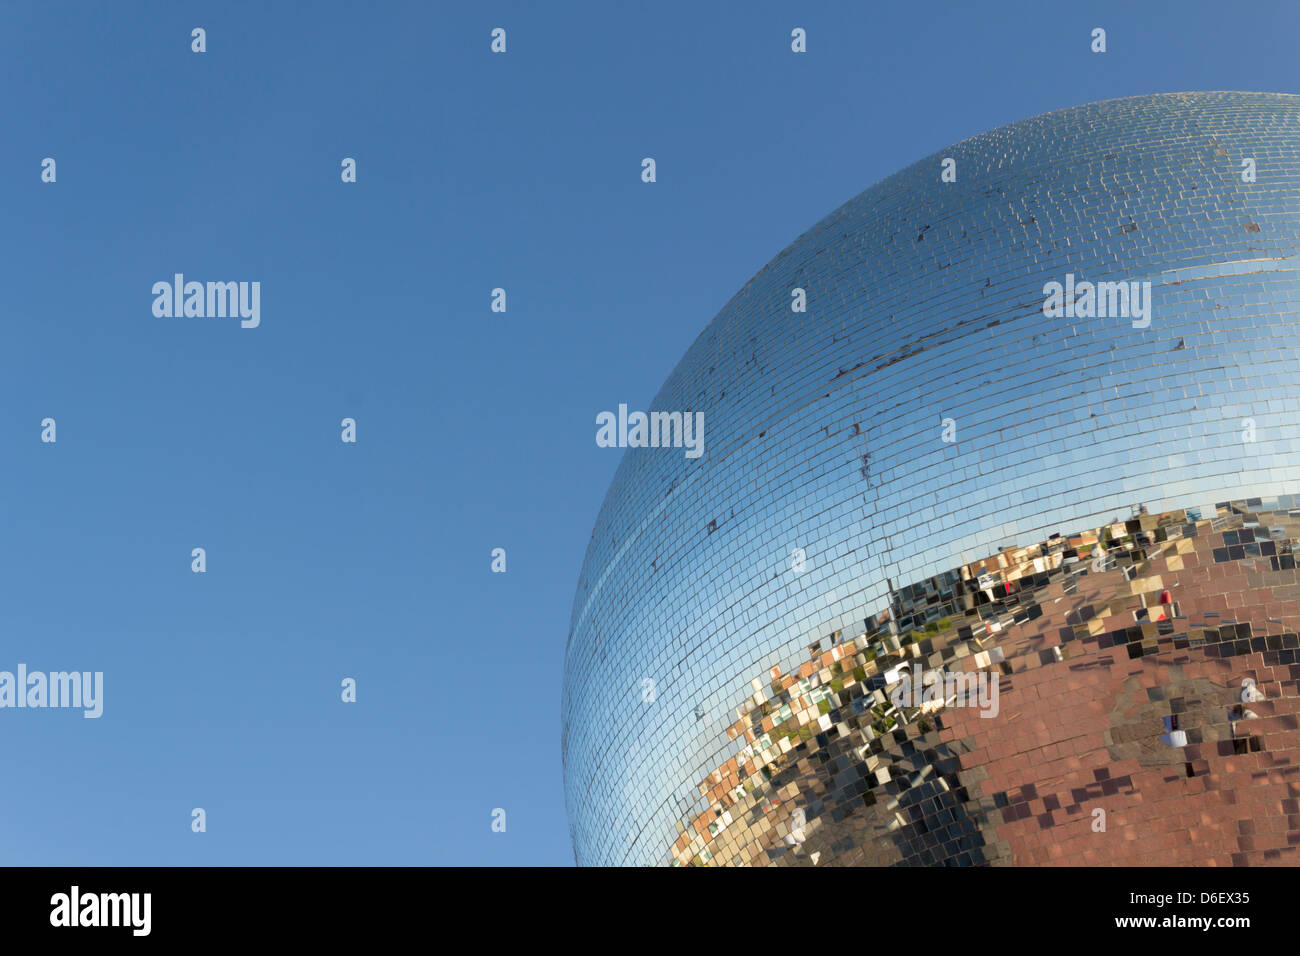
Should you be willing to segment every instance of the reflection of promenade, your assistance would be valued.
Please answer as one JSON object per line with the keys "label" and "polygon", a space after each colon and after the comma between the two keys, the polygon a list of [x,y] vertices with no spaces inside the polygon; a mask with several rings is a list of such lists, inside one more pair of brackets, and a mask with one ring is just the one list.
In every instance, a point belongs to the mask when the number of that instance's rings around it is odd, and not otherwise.
{"label": "reflection of promenade", "polygon": [[[675,864],[886,864],[1291,862],[1300,827],[1296,702],[1300,591],[1290,547],[1300,530],[1286,500],[1267,513],[1260,502],[1221,507],[1213,520],[1181,512],[1150,515],[1004,552],[896,591],[891,608],[865,620],[861,634],[826,634],[795,672],[758,678],[727,732],[737,752],[698,786],[709,808],[682,821],[672,853]],[[1001,712],[990,720],[971,707],[896,707],[888,693],[902,663],[951,672],[985,671],[1000,680]],[[1241,703],[1242,679],[1253,679],[1263,700]]]}

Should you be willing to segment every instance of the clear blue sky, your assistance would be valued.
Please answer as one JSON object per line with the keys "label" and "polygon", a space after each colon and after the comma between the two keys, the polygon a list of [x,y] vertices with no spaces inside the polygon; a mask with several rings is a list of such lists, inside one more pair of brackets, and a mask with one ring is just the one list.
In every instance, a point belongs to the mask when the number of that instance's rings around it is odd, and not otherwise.
{"label": "clear blue sky", "polygon": [[[77,711],[0,710],[0,864],[572,864],[558,757],[560,676],[574,586],[593,522],[621,452],[595,446],[595,414],[624,402],[643,409],[695,337],[737,289],[808,226],[883,176],[954,141],[1051,109],[1124,95],[1194,89],[1300,91],[1295,58],[1300,6],[1280,3],[917,4],[857,3],[509,4],[37,3],[0,6],[4,295],[0,363],[0,669],[105,671],[104,717],[85,721]],[[178,272],[192,279],[261,281],[261,327],[241,330],[236,319],[154,318],[151,285]],[[1088,52],[1092,27],[1108,29],[1108,53]],[[507,548],[508,573],[489,573],[491,548]],[[790,53],[792,27],[808,30],[808,54]],[[492,56],[489,32],[506,28],[509,52]],[[340,183],[341,158],[357,159],[358,183]],[[657,159],[658,183],[640,183],[642,157]],[[340,442],[341,418],[357,419],[358,443]],[[508,312],[490,312],[490,289],[507,289]],[[42,418],[57,419],[57,444],[40,443]],[[339,682],[358,680],[358,703],[341,703]],[[207,573],[191,573],[191,548],[207,549]],[[207,810],[207,833],[190,832],[191,808]],[[207,29],[207,53],[189,51],[194,26]],[[42,158],[57,160],[57,183],[40,183]],[[505,834],[490,830],[495,807],[508,811]]]}

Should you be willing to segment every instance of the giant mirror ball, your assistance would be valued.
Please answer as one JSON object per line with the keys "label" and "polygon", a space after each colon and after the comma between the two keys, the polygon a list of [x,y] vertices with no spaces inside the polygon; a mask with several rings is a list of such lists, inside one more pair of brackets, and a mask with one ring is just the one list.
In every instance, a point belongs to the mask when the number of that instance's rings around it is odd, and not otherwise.
{"label": "giant mirror ball", "polygon": [[[1300,482],[1300,95],[1200,92],[1131,97],[1060,110],[970,138],[903,168],[829,214],[768,263],[707,325],[646,411],[703,413],[704,453],[692,459],[679,447],[628,447],[596,520],[574,599],[561,698],[564,789],[576,859],[582,865],[1296,863],[1295,794],[1281,774],[1294,761],[1300,588],[1292,555]],[[919,668],[991,680],[974,704],[896,695],[903,670],[921,680]]]}

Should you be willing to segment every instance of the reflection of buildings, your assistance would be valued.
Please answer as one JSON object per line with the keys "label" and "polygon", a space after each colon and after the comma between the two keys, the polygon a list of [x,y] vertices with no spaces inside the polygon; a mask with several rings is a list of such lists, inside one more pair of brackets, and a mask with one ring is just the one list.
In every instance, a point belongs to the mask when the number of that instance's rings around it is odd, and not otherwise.
{"label": "reflection of buildings", "polygon": [[[815,224],[746,283],[702,332],[648,408],[703,412],[709,439],[700,459],[661,449],[628,449],[597,517],[577,586],[564,665],[561,740],[566,804],[578,863],[663,865],[683,859],[861,862],[1136,858],[1176,833],[1218,861],[1287,859],[1279,840],[1295,812],[1286,768],[1272,764],[1285,749],[1294,584],[1251,529],[1205,526],[1142,545],[1142,526],[1185,507],[1216,521],[1215,503],[1296,493],[1300,483],[1300,96],[1202,92],[1136,97],[1057,111],[968,139],[891,175]],[[951,708],[922,721],[875,698],[885,661],[908,654],[936,665],[998,673],[1002,705],[997,719]],[[1044,309],[1046,287],[1071,277],[1091,283],[1150,283],[1148,318],[1061,316]],[[1233,756],[1221,698],[1253,668],[1267,696],[1248,720],[1262,749]],[[1148,506],[1109,570],[1092,573],[1087,540],[1048,537],[1127,515],[1137,501]],[[1128,856],[1101,840],[1072,844],[1078,819],[1105,808]],[[950,569],[980,555],[995,555],[968,580]],[[1258,160],[1258,182],[1242,182],[1245,157]],[[939,179],[944,157],[956,160],[956,182]],[[806,292],[807,313],[791,311],[794,289]],[[1267,799],[1253,825],[1240,808]],[[999,550],[1042,540],[1038,553]],[[1138,556],[1158,544],[1175,552]]]}
{"label": "reflection of buildings", "polygon": [[[860,634],[828,634],[794,674],[759,677],[728,732],[741,749],[698,786],[709,808],[681,824],[671,851],[675,864],[722,864],[1242,863],[1295,862],[1300,839],[1300,589],[1293,550],[1300,535],[1299,498],[1275,502],[1233,502],[1209,520],[1181,511],[1138,518],[999,554],[897,591],[894,615],[899,634],[891,636],[886,615],[865,621]],[[950,706],[931,713],[893,705],[885,675],[904,661],[933,669],[988,670],[1000,675],[1001,707],[995,718]],[[1244,705],[1242,681],[1249,677],[1259,689]],[[1095,810],[1105,810],[1105,830],[1097,830]]]}

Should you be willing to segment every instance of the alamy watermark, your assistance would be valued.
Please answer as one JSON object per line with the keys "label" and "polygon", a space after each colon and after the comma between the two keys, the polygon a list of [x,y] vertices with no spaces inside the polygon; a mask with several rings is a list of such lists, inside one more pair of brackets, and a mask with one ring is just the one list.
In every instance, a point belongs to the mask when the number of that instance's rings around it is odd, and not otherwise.
{"label": "alamy watermark", "polygon": [[212,282],[185,281],[183,273],[174,274],[173,282],[159,281],[153,284],[152,293],[155,297],[152,310],[155,317],[184,317],[211,318],[240,317],[242,328],[256,328],[260,323],[260,281]]}
{"label": "alamy watermark", "polygon": [[596,442],[599,447],[656,448],[664,447],[685,448],[685,457],[692,459],[700,457],[704,450],[704,412],[627,412],[627,404],[619,404],[617,416],[611,411],[600,412],[596,417],[597,431]]}
{"label": "alamy watermark", "polygon": [[919,664],[913,664],[911,671],[904,665],[886,675],[886,679],[896,677],[899,683],[889,693],[890,698],[897,707],[923,708],[927,705],[940,704],[951,707],[978,707],[982,718],[993,718],[999,714],[999,686],[998,675],[983,671],[961,672],[922,669]]}
{"label": "alamy watermark", "polygon": [[1065,276],[1065,284],[1051,280],[1043,285],[1044,302],[1042,309],[1044,316],[1050,318],[1103,318],[1110,317],[1131,318],[1133,328],[1144,329],[1150,326],[1151,319],[1151,285],[1150,281],[1114,282],[1106,281],[1094,283],[1086,281],[1077,282],[1074,273]]}
{"label": "alamy watermark", "polygon": [[102,715],[104,700],[103,672],[28,672],[25,664],[19,662],[16,673],[0,670],[0,708],[84,708],[84,718],[98,718]]}
{"label": "alamy watermark", "polygon": [[151,893],[83,893],[78,885],[72,885],[68,893],[55,893],[50,900],[51,907],[50,924],[54,927],[123,927],[131,929],[133,935],[139,937],[148,936],[151,931]]}

